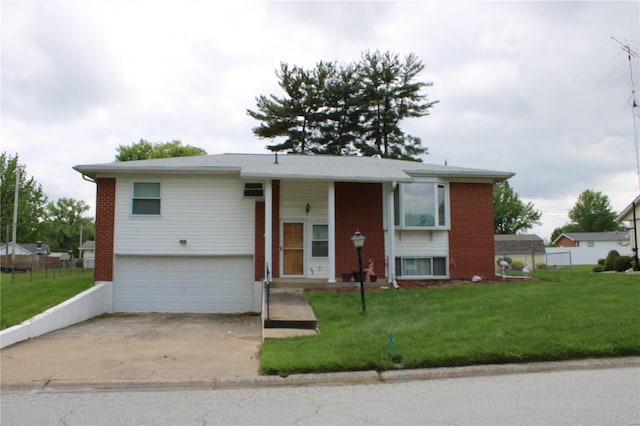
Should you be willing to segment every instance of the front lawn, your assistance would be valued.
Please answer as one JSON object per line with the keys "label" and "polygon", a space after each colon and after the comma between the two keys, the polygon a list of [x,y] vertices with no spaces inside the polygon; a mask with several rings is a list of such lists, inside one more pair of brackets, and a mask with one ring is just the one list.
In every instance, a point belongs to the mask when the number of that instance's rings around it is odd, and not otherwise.
{"label": "front lawn", "polygon": [[44,271],[20,272],[15,272],[15,282],[11,284],[11,273],[4,273],[0,274],[0,329],[4,329],[20,323],[72,297],[89,288],[93,285],[93,271],[82,272],[81,270],[49,270],[46,275]]}
{"label": "front lawn", "polygon": [[378,370],[571,359],[591,357],[640,355],[640,275],[592,273],[590,267],[574,267],[571,273],[568,269],[538,272],[531,281],[402,290],[368,291],[366,295],[367,314],[361,314],[359,293],[331,292],[307,292],[307,297],[317,316],[321,334],[317,336],[264,341],[261,355],[261,373],[285,375],[296,373],[367,370]]}

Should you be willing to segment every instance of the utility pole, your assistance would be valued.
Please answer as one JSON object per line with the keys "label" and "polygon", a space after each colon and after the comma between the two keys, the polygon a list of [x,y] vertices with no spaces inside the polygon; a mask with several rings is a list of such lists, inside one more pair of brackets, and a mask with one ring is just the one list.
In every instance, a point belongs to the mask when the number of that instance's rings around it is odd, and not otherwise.
{"label": "utility pole", "polygon": [[8,223],[6,226],[5,248],[5,254],[3,263],[2,267],[8,267],[9,263],[9,246],[10,238],[9,240],[10,234],[10,226]]}
{"label": "utility pole", "polygon": [[15,283],[15,261],[16,249],[17,227],[18,207],[20,182],[19,184],[20,172],[20,167],[16,160],[16,175],[15,180],[14,203],[13,219],[12,240],[12,254],[11,258],[12,264],[12,268],[11,283]]}
{"label": "utility pole", "polygon": [[613,37],[610,38],[616,41],[627,54],[629,63],[631,87],[632,89],[629,101],[631,108],[633,123],[634,136],[636,160],[637,172],[639,188],[640,188],[640,144],[638,136],[638,126],[636,122],[639,117],[640,119],[640,112],[636,111],[640,106],[636,98],[635,86],[633,76],[632,57],[636,58],[640,57],[635,51],[630,48],[629,44],[625,44]]}

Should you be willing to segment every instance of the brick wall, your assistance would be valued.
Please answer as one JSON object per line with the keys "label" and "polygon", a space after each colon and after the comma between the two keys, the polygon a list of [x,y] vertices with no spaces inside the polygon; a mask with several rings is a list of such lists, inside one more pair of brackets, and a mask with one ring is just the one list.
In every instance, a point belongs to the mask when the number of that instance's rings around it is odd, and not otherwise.
{"label": "brick wall", "polygon": [[115,198],[116,188],[116,178],[97,178],[96,212],[95,235],[95,260],[94,281],[113,281],[114,241]]}
{"label": "brick wall", "polygon": [[493,189],[492,184],[467,183],[450,183],[450,192],[451,230],[449,236],[450,261],[454,259],[456,266],[451,269],[451,279],[469,279],[476,274],[487,278],[495,276],[494,257],[495,244],[494,239]]}
{"label": "brick wall", "polygon": [[558,240],[555,245],[557,247],[578,247],[578,242],[570,239],[565,236],[561,236]]}
{"label": "brick wall", "polygon": [[358,270],[358,256],[351,239],[356,230],[366,237],[362,253],[363,268],[367,267],[368,259],[372,259],[375,264],[374,268],[378,277],[383,277],[385,273],[384,262],[385,258],[384,243],[382,185],[377,183],[354,183],[336,182],[335,186],[336,206],[336,245],[335,249],[336,255],[336,271],[337,279],[340,280],[341,274]]}

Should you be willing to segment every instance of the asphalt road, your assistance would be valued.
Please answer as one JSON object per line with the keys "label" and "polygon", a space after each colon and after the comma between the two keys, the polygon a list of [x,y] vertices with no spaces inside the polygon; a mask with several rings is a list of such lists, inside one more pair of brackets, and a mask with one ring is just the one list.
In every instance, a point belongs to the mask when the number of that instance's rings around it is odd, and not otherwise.
{"label": "asphalt road", "polygon": [[71,388],[35,390],[4,390],[0,396],[2,425],[231,425],[275,424],[320,425],[330,424],[375,425],[640,425],[640,367],[543,372],[536,373],[352,385],[258,387],[212,390],[160,389],[99,391],[89,388]]}

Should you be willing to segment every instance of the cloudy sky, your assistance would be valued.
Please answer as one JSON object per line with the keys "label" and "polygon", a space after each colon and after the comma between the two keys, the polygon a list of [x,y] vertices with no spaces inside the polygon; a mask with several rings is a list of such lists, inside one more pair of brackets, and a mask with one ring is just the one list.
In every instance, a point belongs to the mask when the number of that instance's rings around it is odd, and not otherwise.
{"label": "cloudy sky", "polygon": [[402,55],[414,52],[426,66],[419,80],[434,82],[427,95],[439,101],[429,116],[403,124],[407,133],[420,137],[429,151],[424,162],[516,172],[510,183],[524,201],[531,201],[542,214],[543,225],[530,230],[546,240],[554,229],[569,222],[567,213],[583,190],[592,188],[609,196],[613,209],[619,213],[639,192],[636,141],[631,103],[632,80],[637,88],[640,69],[637,55],[630,63],[622,46],[614,38],[640,54],[639,2],[315,2],[41,1],[1,1],[1,150],[18,155],[28,174],[40,182],[51,200],[68,196],[94,205],[95,187],[70,168],[74,165],[113,161],[118,144],[128,145],[143,138],[156,143],[177,139],[213,154],[229,152],[265,153],[266,140],[257,139],[250,130],[258,124],[244,112],[255,107],[255,97],[262,94],[281,94],[274,72],[281,61],[312,68],[319,60],[356,61],[364,50],[390,50]]}

